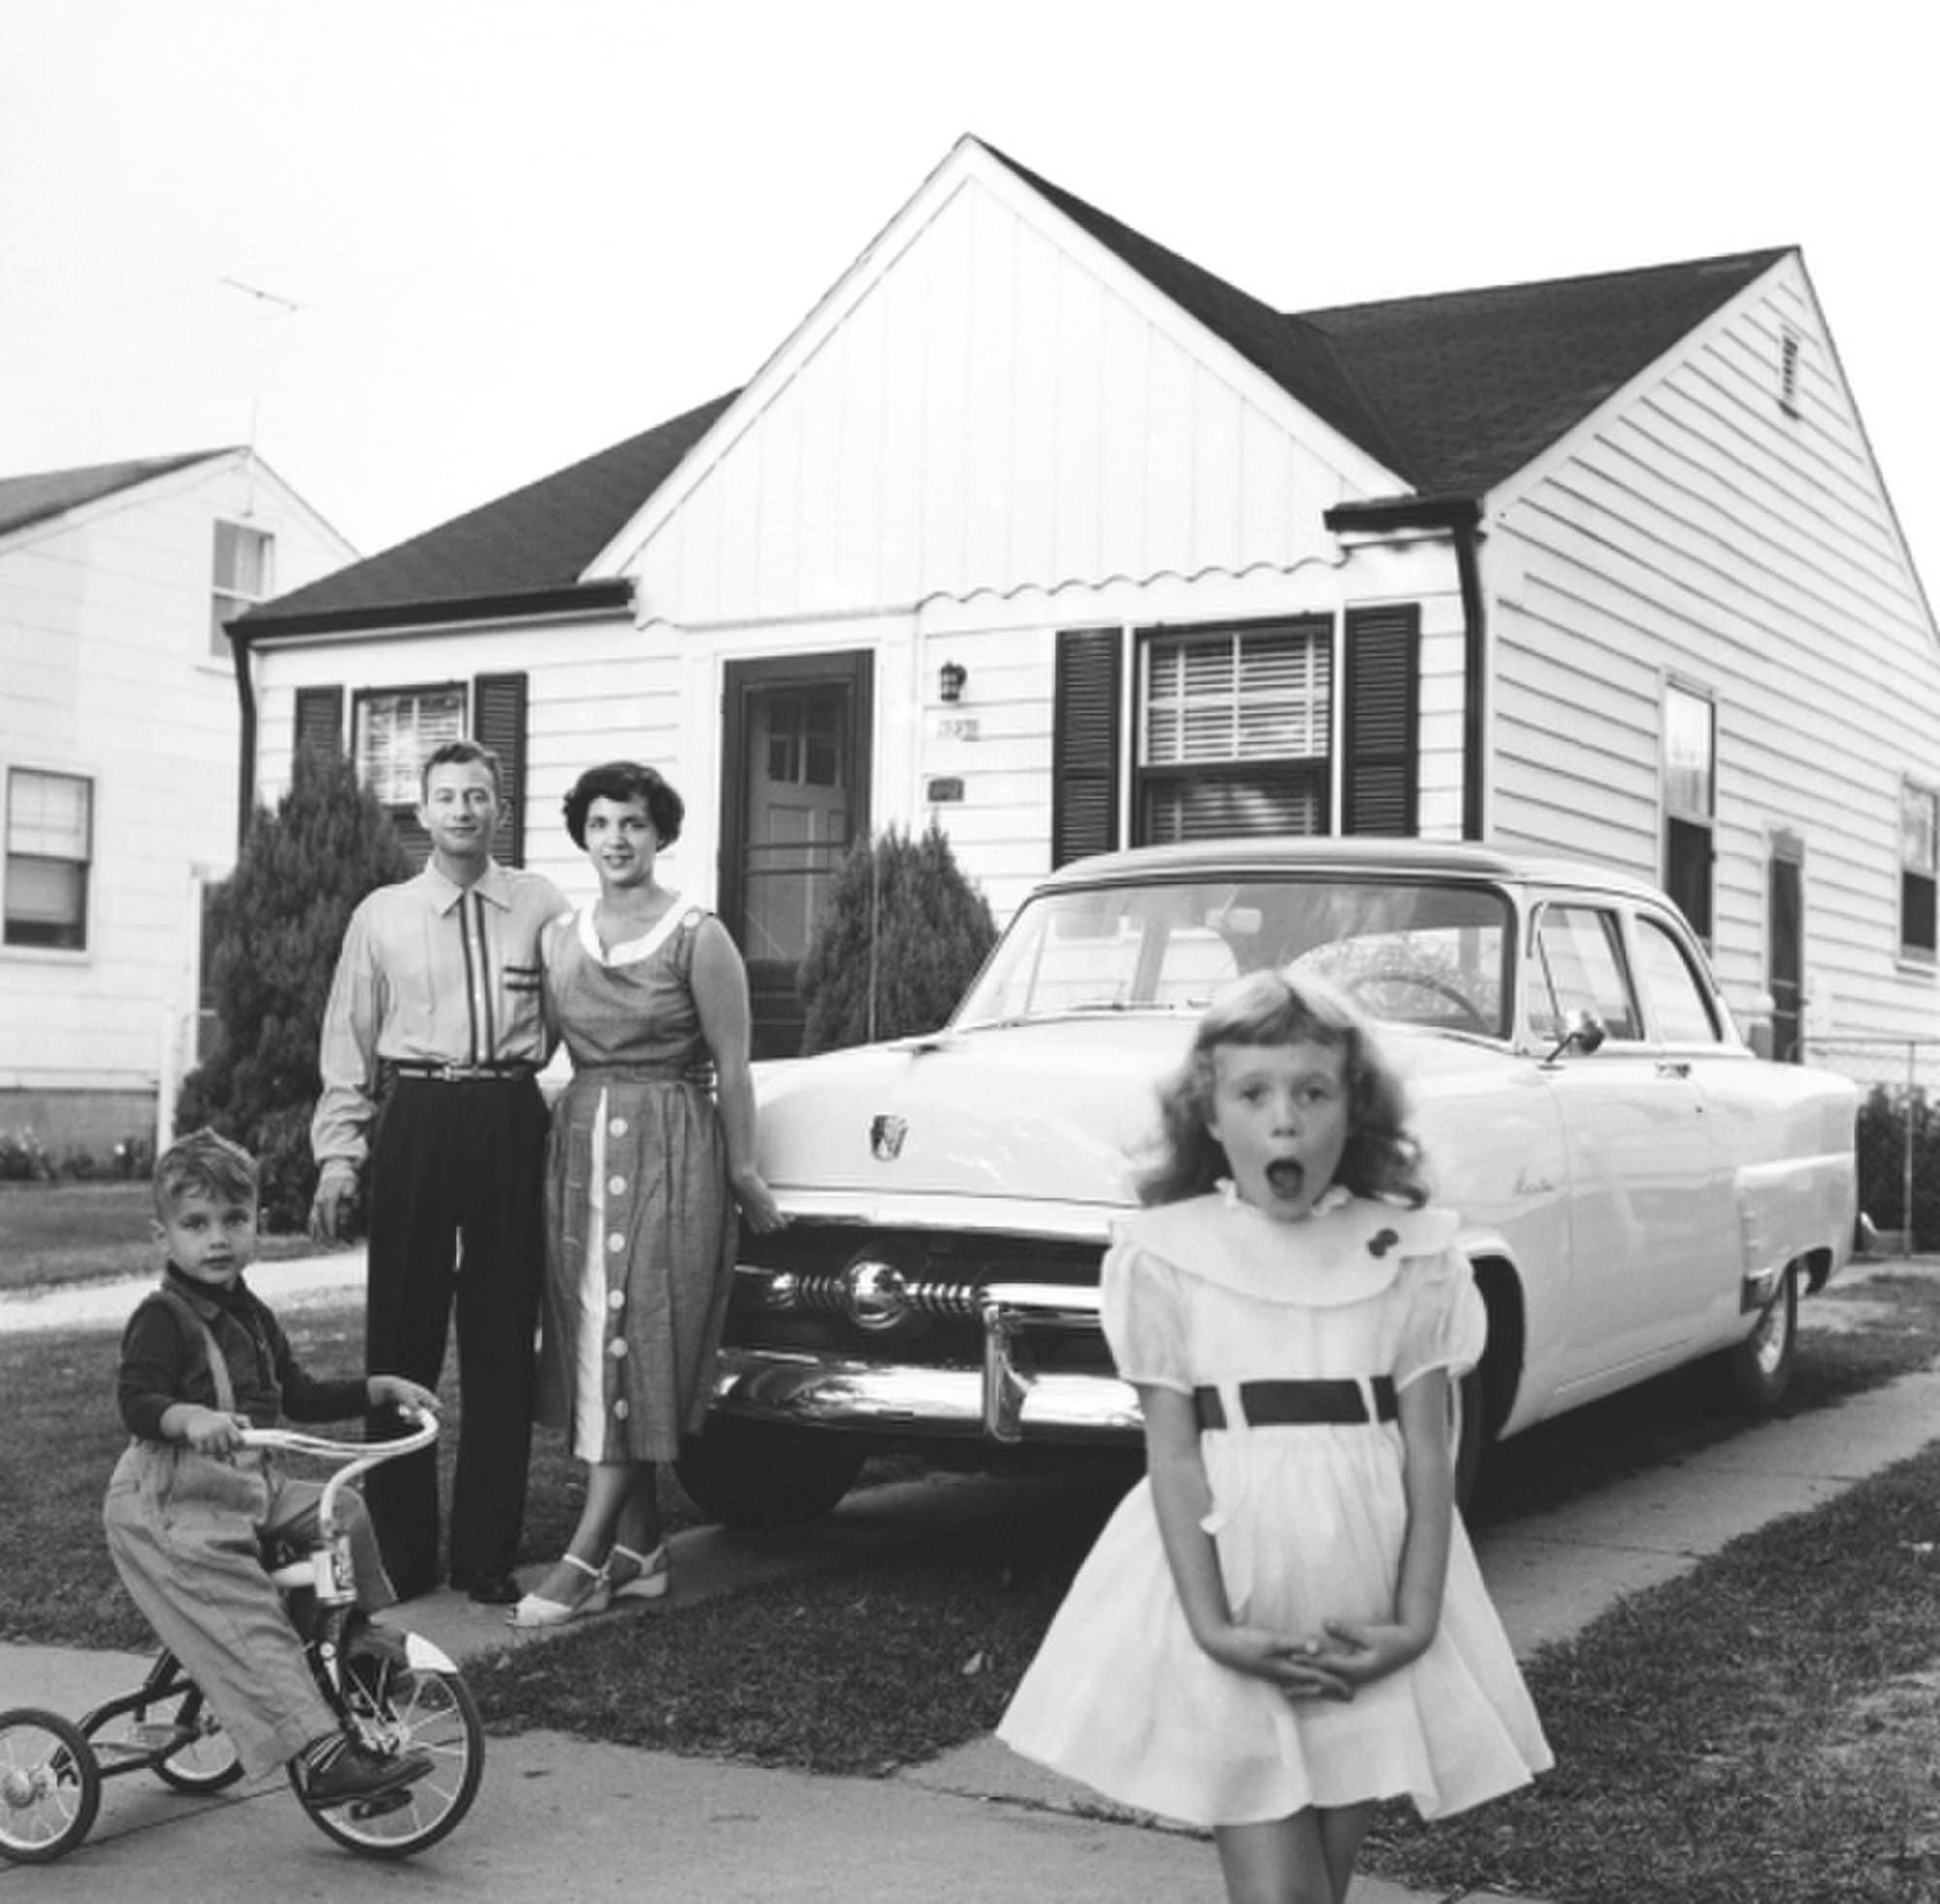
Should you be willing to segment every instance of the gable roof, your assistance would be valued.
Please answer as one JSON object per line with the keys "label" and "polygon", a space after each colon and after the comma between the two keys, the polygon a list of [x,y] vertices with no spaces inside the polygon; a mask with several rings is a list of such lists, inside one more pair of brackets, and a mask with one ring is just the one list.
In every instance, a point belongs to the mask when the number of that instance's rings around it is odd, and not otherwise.
{"label": "gable roof", "polygon": [[1303,404],[1426,495],[1478,498],[1532,460],[1789,252],[1785,247],[1634,270],[1282,314],[986,146],[994,157]]}
{"label": "gable roof", "polygon": [[[1614,273],[1282,313],[1047,180],[983,141],[972,141],[1157,290],[1422,498],[1471,502],[1515,473],[1791,251],[1787,247]],[[464,617],[625,605],[629,583],[581,577],[740,393],[729,393],[322,580],[251,610],[233,624],[245,637],[428,625]]]}
{"label": "gable roof", "polygon": [[1309,311],[1298,319],[1330,339],[1365,400],[1389,422],[1406,449],[1408,472],[1423,493],[1479,499],[1569,432],[1607,399],[1787,255],[1780,247],[1634,270]]}
{"label": "gable roof", "polygon": [[234,454],[234,449],[224,448],[40,472],[0,479],[0,534],[8,533],[116,493],[213,458]]}
{"label": "gable roof", "polygon": [[478,615],[625,603],[629,584],[581,582],[583,571],[739,393],[729,393],[316,582],[252,609],[233,624],[249,635],[298,633],[325,629],[415,625],[449,620],[456,613]]}

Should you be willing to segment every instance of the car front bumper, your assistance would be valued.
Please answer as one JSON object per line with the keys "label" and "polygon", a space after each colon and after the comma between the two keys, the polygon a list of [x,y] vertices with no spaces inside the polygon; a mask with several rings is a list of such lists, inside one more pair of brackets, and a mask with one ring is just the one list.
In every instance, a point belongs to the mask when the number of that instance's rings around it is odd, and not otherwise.
{"label": "car front bumper", "polygon": [[979,1290],[974,1301],[983,1342],[981,1367],[928,1365],[896,1359],[888,1347],[881,1357],[841,1356],[787,1348],[730,1344],[722,1350],[712,1405],[718,1412],[778,1424],[905,1436],[1073,1444],[1119,1444],[1139,1438],[1143,1422],[1133,1387],[1110,1374],[1045,1372],[1035,1368],[1030,1342],[1034,1332],[1099,1329],[1096,1289],[1005,1281]]}

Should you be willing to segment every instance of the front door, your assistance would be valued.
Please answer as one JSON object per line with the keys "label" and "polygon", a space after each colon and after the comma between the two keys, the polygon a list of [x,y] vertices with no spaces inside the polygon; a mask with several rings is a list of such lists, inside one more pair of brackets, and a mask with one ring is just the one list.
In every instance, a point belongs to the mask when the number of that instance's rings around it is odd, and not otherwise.
{"label": "front door", "polygon": [[868,832],[868,770],[872,657],[865,651],[728,663],[724,707],[721,911],[747,962],[754,1016],[754,1055],[759,1058],[790,1056],[798,1052],[804,1015],[796,978],[820,905],[852,843]]}

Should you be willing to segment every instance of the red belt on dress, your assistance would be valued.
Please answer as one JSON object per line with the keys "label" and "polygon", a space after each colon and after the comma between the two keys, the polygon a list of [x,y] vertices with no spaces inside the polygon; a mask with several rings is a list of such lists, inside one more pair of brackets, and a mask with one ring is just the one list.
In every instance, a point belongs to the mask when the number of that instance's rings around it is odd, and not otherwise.
{"label": "red belt on dress", "polygon": [[[1239,1383],[1239,1407],[1245,1424],[1254,1427],[1291,1425],[1366,1423],[1370,1418],[1363,1383],[1352,1379],[1256,1380]],[[1213,1386],[1199,1386],[1192,1397],[1201,1429],[1223,1429],[1230,1425],[1221,1392]],[[1397,1420],[1399,1406],[1393,1378],[1380,1374],[1371,1379],[1375,1421]]]}

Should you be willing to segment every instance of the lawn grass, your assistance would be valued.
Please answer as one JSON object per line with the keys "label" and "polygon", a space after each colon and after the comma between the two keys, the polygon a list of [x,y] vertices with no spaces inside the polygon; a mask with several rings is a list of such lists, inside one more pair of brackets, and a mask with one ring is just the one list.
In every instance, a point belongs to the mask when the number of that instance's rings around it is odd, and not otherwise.
{"label": "lawn grass", "polygon": [[[7,1398],[7,1429],[0,1463],[0,1640],[138,1650],[153,1642],[122,1590],[106,1552],[99,1513],[109,1475],[128,1438],[113,1404],[119,1336],[113,1328],[0,1334],[0,1395]],[[584,1471],[556,1433],[535,1432],[520,1563],[553,1558],[564,1549],[584,1500]],[[362,1367],[362,1305],[345,1302],[286,1307],[279,1313],[299,1359],[316,1374],[339,1374]],[[443,1499],[449,1500],[459,1404],[455,1369],[448,1367],[440,1391],[446,1426],[440,1444]],[[693,1524],[694,1511],[669,1478],[663,1488],[663,1511],[671,1528]]]}
{"label": "lawn grass", "polygon": [[[1940,1802],[1932,1746],[1940,1668],[1940,1447],[1933,1447],[1817,1509],[1746,1535],[1673,1583],[1628,1598],[1570,1642],[1541,1650],[1528,1673],[1560,1764],[1529,1791],[1429,1827],[1400,1806],[1383,1807],[1365,1862],[1377,1875],[1445,1894],[1487,1888],[1573,1904],[1660,1897],[1682,1904],[1927,1904],[1940,1894]],[[1116,1494],[1102,1483],[1095,1494],[1034,1506],[881,1557],[638,1617],[609,1619],[466,1667],[495,1731],[548,1726],[618,1742],[831,1773],[881,1775],[989,1731]],[[135,1646],[144,1634],[113,1581],[98,1533],[99,1493],[123,1438],[113,1415],[113,1332],[0,1337],[0,1392],[10,1397],[13,1432],[0,1471],[0,1637]],[[1744,1429],[1704,1404],[1701,1378],[1685,1372],[1497,1449],[1472,1519],[1504,1523]],[[1827,1293],[1808,1312],[1853,1325],[1809,1333],[1788,1413],[1825,1406],[1940,1357],[1940,1277],[1911,1272]],[[525,1559],[557,1553],[578,1509],[580,1477],[556,1436],[537,1436]],[[356,1366],[359,1317],[348,1306],[288,1312],[300,1353],[319,1371]]]}
{"label": "lawn grass", "polygon": [[1641,1897],[1700,1904],[1924,1904],[1940,1896],[1940,1791],[1934,1775],[1935,1696],[1940,1688],[1940,1445],[1893,1466],[1820,1508],[1766,1525],[1678,1579],[1625,1600],[1570,1642],[1541,1650],[1527,1673],[1559,1764],[1531,1790],[1454,1820],[1424,1826],[1391,1807],[1369,1841],[1368,1865],[1386,1877],[1442,1893],[1477,1888],[1533,1893],[1562,1904],[1631,1904]]}
{"label": "lawn grass", "polygon": [[[151,1187],[144,1181],[0,1182],[0,1292],[155,1273],[159,1261],[150,1229],[153,1211]],[[300,1236],[265,1236],[259,1240],[258,1255],[267,1261],[317,1253],[320,1246]]]}

